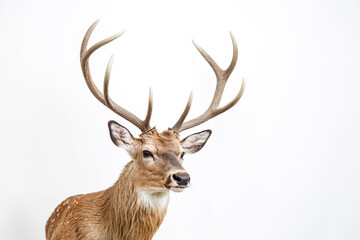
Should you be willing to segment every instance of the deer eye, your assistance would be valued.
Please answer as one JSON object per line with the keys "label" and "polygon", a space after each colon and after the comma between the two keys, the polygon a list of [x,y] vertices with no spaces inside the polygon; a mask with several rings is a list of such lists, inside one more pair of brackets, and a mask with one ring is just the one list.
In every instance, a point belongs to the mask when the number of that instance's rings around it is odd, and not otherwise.
{"label": "deer eye", "polygon": [[180,157],[182,160],[185,154],[185,152],[182,152]]}
{"label": "deer eye", "polygon": [[144,150],[143,153],[143,157],[145,158],[152,157],[153,159],[153,156],[151,152],[147,150]]}

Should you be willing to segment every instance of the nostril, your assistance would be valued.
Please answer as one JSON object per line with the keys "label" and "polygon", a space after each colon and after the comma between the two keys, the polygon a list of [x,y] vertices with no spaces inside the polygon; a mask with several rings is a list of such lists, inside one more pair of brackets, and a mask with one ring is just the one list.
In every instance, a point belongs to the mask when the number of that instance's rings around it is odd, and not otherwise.
{"label": "nostril", "polygon": [[181,177],[177,176],[179,175],[173,174],[173,179],[178,183],[182,182],[181,181]]}
{"label": "nostril", "polygon": [[173,174],[172,176],[174,180],[175,180],[178,185],[185,186],[190,182],[190,175],[187,173],[176,173],[178,174]]}

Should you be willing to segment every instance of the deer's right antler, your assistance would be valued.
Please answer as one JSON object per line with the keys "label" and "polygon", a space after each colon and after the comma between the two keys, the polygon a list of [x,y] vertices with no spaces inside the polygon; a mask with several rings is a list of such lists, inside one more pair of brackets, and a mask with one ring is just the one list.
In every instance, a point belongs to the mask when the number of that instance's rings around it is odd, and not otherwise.
{"label": "deer's right antler", "polygon": [[99,21],[100,20],[96,20],[90,27],[86,33],[83,39],[81,47],[80,55],[80,59],[82,71],[87,85],[94,96],[102,103],[117,114],[133,124],[137,127],[143,132],[145,132],[151,129],[150,125],[150,121],[152,112],[152,93],[151,88],[149,94],[148,108],[145,120],[142,120],[127,110],[118,105],[109,97],[108,92],[108,87],[111,69],[113,60],[113,55],[110,59],[105,73],[104,82],[104,94],[99,90],[94,83],[91,76],[88,61],[92,53],[101,47],[121,36],[125,31],[119,33],[103,40],[95,44],[87,49],[87,45],[90,37],[92,33]]}
{"label": "deer's right antler", "polygon": [[195,46],[211,67],[216,75],[217,83],[213,99],[208,108],[203,114],[195,118],[184,123],[184,121],[190,109],[192,100],[192,93],[190,96],[185,109],[181,116],[174,126],[170,129],[174,131],[174,132],[179,133],[185,130],[196,126],[226,111],[235,105],[240,99],[244,91],[245,85],[244,79],[238,93],[235,98],[223,107],[219,107],[219,105],[225,86],[230,75],[234,69],[237,61],[238,55],[238,49],[236,41],[234,37],[230,32],[231,37],[233,46],[233,55],[232,60],[229,66],[226,70],[222,70],[212,58],[199,46],[194,42],[193,42]]}

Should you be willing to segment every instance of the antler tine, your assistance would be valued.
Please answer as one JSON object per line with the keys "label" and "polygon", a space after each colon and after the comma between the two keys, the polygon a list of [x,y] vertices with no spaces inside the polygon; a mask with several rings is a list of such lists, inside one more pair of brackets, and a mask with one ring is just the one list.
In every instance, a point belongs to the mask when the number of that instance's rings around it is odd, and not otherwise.
{"label": "antler tine", "polygon": [[232,33],[230,31],[231,41],[232,39],[233,51],[233,56],[231,62],[229,66],[225,71],[228,77],[229,77],[232,72],[234,69],[236,65],[238,57],[238,48],[235,37],[234,37]]}
{"label": "antler tine", "polygon": [[175,129],[179,129],[180,128],[182,124],[189,112],[191,107],[193,97],[193,93],[191,92],[186,106],[182,114],[179,119],[176,123],[171,129],[175,131],[176,133]]}
{"label": "antler tine", "polygon": [[150,92],[148,109],[146,117],[144,121],[139,118],[127,110],[118,105],[109,97],[108,92],[108,88],[111,70],[113,59],[113,55],[109,60],[104,79],[104,94],[101,92],[99,90],[94,83],[91,76],[88,61],[92,53],[101,47],[117,38],[122,35],[125,31],[118,33],[95,44],[88,49],[87,50],[87,45],[90,37],[92,33],[99,21],[98,19],[91,25],[85,35],[81,46],[80,57],[81,66],[84,77],[88,87],[94,96],[102,103],[116,113],[128,121],[132,123],[137,127],[143,132],[151,129],[149,124],[151,116],[152,110],[152,94]]}
{"label": "antler tine", "polygon": [[153,105],[153,95],[151,87],[149,90],[149,94],[148,107],[147,113],[144,122],[143,120],[144,124],[143,124],[147,129],[147,130],[151,129],[150,125],[150,121],[152,113]]}
{"label": "antler tine", "polygon": [[213,70],[216,76],[217,82],[216,87],[212,101],[209,106],[207,110],[201,115],[191,120],[184,123],[183,122],[187,114],[187,112],[184,117],[185,110],[181,116],[177,123],[171,129],[176,132],[179,133],[185,130],[196,126],[226,111],[235,105],[240,99],[243,94],[245,87],[245,81],[243,80],[240,90],[233,100],[224,106],[219,108],[220,101],[227,81],[230,75],[235,68],[238,56],[238,49],[236,41],[234,37],[230,31],[233,47],[233,56],[230,64],[226,70],[221,69],[215,61],[211,57],[208,53],[193,41],[194,45],[209,64]]}

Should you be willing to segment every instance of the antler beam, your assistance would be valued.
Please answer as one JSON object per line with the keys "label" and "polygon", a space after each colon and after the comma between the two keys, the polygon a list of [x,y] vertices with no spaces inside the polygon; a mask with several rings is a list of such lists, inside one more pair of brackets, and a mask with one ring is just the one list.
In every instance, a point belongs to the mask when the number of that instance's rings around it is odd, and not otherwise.
{"label": "antler beam", "polygon": [[97,88],[92,79],[90,72],[89,63],[88,61],[92,53],[101,47],[114,40],[121,36],[125,31],[119,33],[105,39],[95,44],[87,49],[87,45],[90,37],[92,33],[99,21],[98,19],[90,26],[83,39],[80,52],[80,59],[83,75],[88,87],[93,95],[103,104],[120,116],[133,124],[137,127],[143,132],[145,132],[151,129],[150,125],[150,121],[152,112],[152,93],[151,88],[149,94],[148,108],[145,120],[142,120],[127,110],[120,106],[115,103],[109,96],[108,91],[108,87],[113,59],[113,55],[110,59],[105,73],[104,82],[104,94]]}
{"label": "antler beam", "polygon": [[233,56],[231,62],[229,66],[226,70],[222,70],[218,65],[211,57],[208,53],[193,41],[193,43],[200,53],[210,65],[216,75],[217,83],[214,95],[211,103],[207,110],[201,115],[193,119],[183,123],[190,109],[192,100],[192,93],[190,96],[188,102],[184,111],[180,118],[177,122],[171,129],[175,132],[179,133],[185,130],[196,126],[207,121],[212,118],[226,111],[231,108],[239,101],[243,94],[245,87],[245,82],[243,79],[241,87],[238,93],[232,101],[222,107],[219,106],[225,86],[229,77],[234,69],[235,68],[238,56],[238,47],[235,38],[230,31],[233,47]]}

